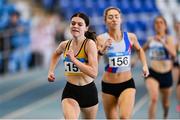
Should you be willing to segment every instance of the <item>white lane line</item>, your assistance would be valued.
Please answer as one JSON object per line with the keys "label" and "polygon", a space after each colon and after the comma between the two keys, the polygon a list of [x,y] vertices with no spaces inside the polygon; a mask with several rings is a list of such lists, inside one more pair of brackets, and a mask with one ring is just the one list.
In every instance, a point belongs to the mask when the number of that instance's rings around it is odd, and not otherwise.
{"label": "white lane line", "polygon": [[26,78],[28,78],[32,76],[37,76],[40,72],[42,74],[46,72],[47,74],[47,70],[43,70],[43,71],[39,69],[37,69],[33,70],[31,72],[31,70],[28,72],[22,72],[15,74],[10,74],[10,73],[4,76],[0,76],[0,85],[4,83],[6,83],[17,80],[22,80]]}
{"label": "white lane line", "polygon": [[148,95],[146,93],[135,105],[133,112],[133,114],[131,115],[133,115],[140,110],[143,106],[148,100]]}
{"label": "white lane line", "polygon": [[0,103],[4,101],[6,101],[15,97],[28,91],[34,88],[36,88],[42,85],[47,84],[49,84],[43,80],[45,80],[45,77],[44,76],[37,79],[32,81],[33,82],[28,82],[25,84],[21,86],[11,90],[11,91],[4,93],[6,94],[0,95]]}
{"label": "white lane line", "polygon": [[56,95],[57,96],[59,95],[59,91],[56,92],[42,99],[38,100],[38,101],[23,107],[24,108],[19,109],[8,114],[2,117],[2,119],[10,119],[8,118],[12,119],[10,118],[14,119],[19,118],[19,117],[24,115],[34,110],[34,109],[38,109],[50,103],[56,99]]}

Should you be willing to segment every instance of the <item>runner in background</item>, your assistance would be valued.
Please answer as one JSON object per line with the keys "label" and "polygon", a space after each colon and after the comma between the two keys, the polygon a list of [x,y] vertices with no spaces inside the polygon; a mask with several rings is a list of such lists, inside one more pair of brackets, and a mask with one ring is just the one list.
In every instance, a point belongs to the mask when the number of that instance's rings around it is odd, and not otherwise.
{"label": "runner in background", "polygon": [[174,59],[173,74],[173,78],[176,83],[177,83],[176,90],[176,94],[178,102],[178,104],[176,109],[179,113],[180,111],[180,65],[179,67],[180,63],[180,22],[176,21],[174,21],[174,29],[176,34],[175,38],[175,42],[177,54],[176,58]]}
{"label": "runner in background", "polygon": [[165,120],[168,116],[168,113],[170,105],[170,97],[172,89],[173,80],[172,75],[172,57],[174,57],[176,56],[176,52],[175,47],[173,43],[173,37],[169,35],[168,34],[168,30],[167,26],[166,21],[162,16],[157,16],[154,21],[154,23],[155,35],[148,38],[147,42],[145,43],[144,48],[145,52],[148,48],[149,49],[150,63],[150,68],[149,70],[150,74],[145,81],[146,85],[149,95],[150,100],[149,109],[149,118],[152,119],[156,118],[156,110],[159,96],[159,92],[161,93],[162,97],[162,104],[164,112],[163,118],[164,116]]}

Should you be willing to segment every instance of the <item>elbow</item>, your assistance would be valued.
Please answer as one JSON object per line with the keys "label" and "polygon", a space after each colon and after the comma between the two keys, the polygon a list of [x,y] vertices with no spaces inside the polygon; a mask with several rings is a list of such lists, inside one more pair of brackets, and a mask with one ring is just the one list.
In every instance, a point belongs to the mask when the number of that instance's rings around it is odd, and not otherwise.
{"label": "elbow", "polygon": [[175,58],[177,54],[175,51],[172,56]]}
{"label": "elbow", "polygon": [[93,71],[95,72],[92,72],[90,76],[94,79],[98,76],[98,72],[97,71]]}

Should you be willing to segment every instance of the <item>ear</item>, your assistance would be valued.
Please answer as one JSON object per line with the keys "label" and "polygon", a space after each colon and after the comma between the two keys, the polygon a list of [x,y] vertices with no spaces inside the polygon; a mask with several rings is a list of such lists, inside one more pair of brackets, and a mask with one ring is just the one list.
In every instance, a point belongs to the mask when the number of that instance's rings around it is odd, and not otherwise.
{"label": "ear", "polygon": [[88,25],[88,28],[87,26],[85,31],[88,31],[89,27]]}

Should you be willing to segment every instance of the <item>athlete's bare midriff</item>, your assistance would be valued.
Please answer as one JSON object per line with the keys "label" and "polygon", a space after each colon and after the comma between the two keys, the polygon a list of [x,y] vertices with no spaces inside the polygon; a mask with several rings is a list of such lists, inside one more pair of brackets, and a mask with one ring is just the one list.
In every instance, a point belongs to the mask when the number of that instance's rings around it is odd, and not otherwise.
{"label": "athlete's bare midriff", "polygon": [[72,84],[79,86],[83,86],[88,84],[92,82],[94,79],[82,73],[81,75],[67,75],[67,81]]}
{"label": "athlete's bare midriff", "polygon": [[132,75],[130,71],[126,71],[128,72],[113,73],[107,72],[104,73],[103,78],[102,78],[104,82],[109,83],[120,83],[130,80],[132,77]]}
{"label": "athlete's bare midriff", "polygon": [[160,73],[164,73],[169,72],[172,68],[172,62],[170,60],[162,61],[154,60],[152,61],[151,62],[151,68],[155,71]]}

